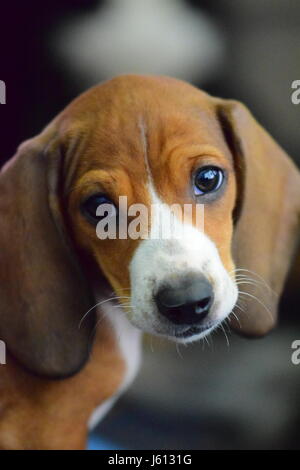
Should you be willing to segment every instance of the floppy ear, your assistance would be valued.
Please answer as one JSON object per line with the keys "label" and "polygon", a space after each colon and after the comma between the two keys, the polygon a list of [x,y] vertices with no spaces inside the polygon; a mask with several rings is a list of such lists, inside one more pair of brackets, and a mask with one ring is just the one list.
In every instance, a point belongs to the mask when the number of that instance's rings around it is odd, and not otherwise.
{"label": "floppy ear", "polygon": [[239,102],[220,100],[218,106],[218,112],[225,138],[234,158],[237,187],[237,198],[234,216],[236,225],[233,242],[233,258],[237,269],[236,278],[243,301],[238,312],[239,323],[234,321],[234,326],[241,334],[257,336],[267,333],[276,323],[278,303],[294,253],[299,235],[300,201],[300,173],[289,157],[271,137],[255,120],[246,107]]}
{"label": "floppy ear", "polygon": [[94,317],[89,314],[79,329],[80,320],[93,303],[92,295],[76,259],[74,249],[64,227],[61,202],[58,196],[61,190],[62,158],[56,146],[51,144],[45,153],[46,137],[38,137],[23,144],[14,158],[5,166],[0,174],[0,338],[6,342],[9,350],[18,361],[32,372],[53,378],[62,378],[76,373],[83,366],[89,355],[94,324]]}

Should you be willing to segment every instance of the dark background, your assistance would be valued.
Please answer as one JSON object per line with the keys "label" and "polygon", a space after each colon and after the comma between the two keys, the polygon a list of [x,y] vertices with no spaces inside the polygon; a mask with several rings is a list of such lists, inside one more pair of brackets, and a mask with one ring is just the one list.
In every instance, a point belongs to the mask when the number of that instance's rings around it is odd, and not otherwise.
{"label": "dark background", "polygon": [[[246,102],[254,113],[292,155],[297,159],[299,154],[298,124],[299,120],[299,109],[291,104],[290,98],[292,81],[299,78],[300,60],[299,48],[300,26],[300,5],[298,1],[274,0],[253,1],[215,0],[208,1],[185,0],[186,5],[195,12],[199,11],[207,13],[221,32],[226,43],[223,63],[216,74],[205,80],[201,80],[201,66],[199,66],[199,78],[193,76],[193,82],[211,93],[225,97],[236,98]],[[1,162],[11,157],[17,145],[23,140],[39,132],[46,123],[73,98],[86,87],[109,77],[101,75],[101,63],[99,76],[89,83],[83,83],[56,53],[51,45],[57,27],[74,18],[78,19],[87,12],[94,12],[101,4],[109,4],[109,0],[55,0],[42,2],[31,0],[24,2],[12,0],[1,3],[0,29],[0,79],[7,83],[7,106],[0,106],[1,131]]]}
{"label": "dark background", "polygon": [[[181,358],[172,344],[154,343],[154,353],[146,340],[144,366],[136,382],[94,434],[92,446],[114,448],[170,448],[177,449],[200,448],[299,448],[300,417],[300,366],[291,365],[291,341],[300,338],[298,306],[291,298],[289,305],[283,308],[280,328],[266,339],[251,343],[230,335],[230,348],[222,335],[216,335],[213,340],[214,347],[202,349],[202,345],[195,345],[184,351]],[[206,64],[199,61],[199,73],[180,72],[181,57],[178,57],[178,74],[215,95],[242,100],[296,161],[300,164],[299,107],[291,103],[291,82],[300,78],[300,2],[283,0],[215,0],[199,1],[185,0],[185,8],[192,14],[205,14],[218,33],[222,52],[211,72],[203,74]],[[104,61],[99,60],[98,73],[86,73],[85,67],[78,73],[60,52],[55,40],[58,33],[64,38],[64,25],[81,19],[110,3],[93,0],[12,1],[1,2],[0,11],[0,79],[7,83],[7,105],[0,105],[0,165],[11,157],[19,143],[36,134],[73,98],[90,85],[108,78]],[[193,52],[197,66],[197,47]],[[138,70],[143,66],[139,61]]]}

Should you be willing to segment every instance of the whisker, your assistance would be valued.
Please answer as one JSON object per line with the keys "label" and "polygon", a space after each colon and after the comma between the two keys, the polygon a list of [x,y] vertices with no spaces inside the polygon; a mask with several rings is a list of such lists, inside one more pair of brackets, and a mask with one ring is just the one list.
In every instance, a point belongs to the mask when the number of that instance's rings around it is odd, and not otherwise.
{"label": "whisker", "polygon": [[273,317],[270,310],[267,307],[260,299],[253,295],[249,293],[243,291],[239,291],[239,294],[244,295],[246,295],[254,299],[262,305],[270,316],[270,317],[273,321]]}
{"label": "whisker", "polygon": [[102,312],[100,317],[97,321],[95,326],[94,327],[92,333],[92,337],[94,334],[94,333],[100,324],[104,319],[108,317],[108,316],[107,312]]}
{"label": "whisker", "polygon": [[245,309],[241,307],[237,302],[235,306],[236,307],[243,312],[246,313]]}
{"label": "whisker", "polygon": [[131,299],[129,298],[131,297],[123,296],[119,296],[117,297],[111,297],[102,301],[97,303],[86,312],[81,319],[79,323],[79,324],[78,328],[80,329],[83,322],[89,313],[96,308],[105,303],[113,300],[117,300],[123,298]]}
{"label": "whisker", "polygon": [[[236,285],[238,285],[242,282],[248,282],[256,287],[261,288],[261,289],[265,288],[265,284],[261,281],[250,277],[251,276],[241,275],[237,275],[235,279]],[[270,290],[269,287],[268,290]]]}
{"label": "whisker", "polygon": [[227,318],[226,317],[224,321],[223,322],[225,328],[226,326],[228,334],[231,335],[232,332],[230,326],[229,319]]}
{"label": "whisker", "polygon": [[224,327],[222,323],[221,323],[219,327],[217,327],[222,329],[220,330],[222,330],[224,334],[226,339],[227,347],[230,347],[229,340],[226,332]]}
{"label": "whisker", "polygon": [[210,334],[208,338],[208,336],[205,336],[206,339],[207,337],[207,342],[209,337],[209,341],[210,340],[211,340],[211,344],[210,342],[208,343],[212,348],[214,351],[213,336],[214,332],[215,334],[216,329],[214,329]]}
{"label": "whisker", "polygon": [[264,286],[255,282],[251,281],[243,280],[241,280],[237,282],[236,283],[237,286],[245,284],[253,285],[253,286],[263,289],[264,287]]}
{"label": "whisker", "polygon": [[229,315],[228,319],[230,316],[231,315],[235,316],[234,317],[237,321],[240,327],[241,327],[241,323],[236,313],[232,310]]}
{"label": "whisker", "polygon": [[205,344],[209,345],[208,346],[209,349],[210,347],[211,346],[209,341],[209,337],[207,335],[201,338],[202,342],[202,349],[204,352],[205,348]]}
{"label": "whisker", "polygon": [[179,344],[177,342],[176,344],[176,349],[177,353],[182,360],[183,358],[183,357],[181,353],[179,348]]}
{"label": "whisker", "polygon": [[269,290],[277,297],[278,297],[278,295],[268,284],[262,276],[261,276],[257,273],[248,269],[244,268],[238,268],[234,270],[236,271],[234,272],[241,272],[239,271],[246,272],[247,272],[257,277],[268,289]]}
{"label": "whisker", "polygon": [[131,309],[129,308],[133,309],[134,307],[130,305],[115,305],[117,306],[113,306],[112,308],[117,309]]}

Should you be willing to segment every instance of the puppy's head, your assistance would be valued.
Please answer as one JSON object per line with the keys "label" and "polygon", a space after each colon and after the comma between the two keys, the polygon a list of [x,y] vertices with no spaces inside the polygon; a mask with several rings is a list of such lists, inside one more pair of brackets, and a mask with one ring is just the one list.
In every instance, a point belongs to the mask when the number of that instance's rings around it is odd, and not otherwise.
{"label": "puppy's head", "polygon": [[[39,136],[21,147],[17,155],[1,173],[2,198],[2,223],[11,225],[19,235],[16,245],[4,229],[1,234],[2,259],[0,299],[3,307],[0,333],[12,346],[13,353],[26,365],[41,373],[61,376],[79,370],[87,356],[94,324],[92,314],[79,321],[98,298],[105,302],[103,279],[111,286],[130,321],[141,330],[186,342],[204,336],[229,316],[236,305],[240,283],[248,283],[247,288],[259,284],[272,293],[267,306],[250,288],[242,291],[251,301],[238,316],[236,328],[247,334],[263,334],[274,325],[277,302],[276,294],[280,294],[295,243],[299,213],[299,176],[291,161],[258,125],[248,111],[238,103],[215,99],[187,84],[176,80],[160,77],[124,76],[112,80],[90,90],[71,103]],[[16,290],[11,282],[18,266],[21,273]],[[110,222],[114,233],[102,236]],[[120,311],[112,310],[110,315],[119,315]]]}
{"label": "puppy's head", "polygon": [[[142,330],[186,342],[204,336],[221,323],[233,310],[238,300],[238,286],[247,304],[233,313],[234,327],[247,334],[258,335],[270,330],[275,320],[276,306],[293,248],[299,213],[298,173],[284,153],[258,125],[248,111],[239,103],[215,99],[185,83],[169,78],[125,76],[110,81],[80,97],[61,117],[64,124],[71,115],[69,130],[62,131],[72,139],[72,132],[84,136],[72,155],[73,174],[68,187],[68,208],[76,242],[94,258],[113,288],[131,322]],[[104,207],[115,217],[116,237],[99,240],[99,233]],[[139,236],[132,235],[131,228],[137,226],[133,216],[138,216]],[[120,204],[120,197],[126,197],[127,207]],[[199,226],[199,213],[203,223]]]}

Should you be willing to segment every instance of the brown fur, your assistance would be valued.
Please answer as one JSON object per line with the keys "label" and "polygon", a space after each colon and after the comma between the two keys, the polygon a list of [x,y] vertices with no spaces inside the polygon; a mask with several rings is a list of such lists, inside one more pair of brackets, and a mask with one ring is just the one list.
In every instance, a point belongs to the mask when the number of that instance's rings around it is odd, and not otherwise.
{"label": "brown fur", "polygon": [[112,396],[120,385],[124,373],[125,365],[119,352],[116,339],[110,327],[106,322],[102,321],[101,326],[98,330],[92,354],[86,366],[77,374],[72,377],[57,381],[35,376],[28,372],[9,355],[7,359],[7,364],[0,367],[0,449],[84,449],[86,445],[88,419],[96,407]]}
{"label": "brown fur", "polygon": [[[227,171],[228,183],[221,197],[207,205],[205,215],[205,232],[216,244],[225,268],[230,272],[237,266],[252,270],[280,295],[290,263],[299,228],[300,196],[300,176],[292,162],[240,103],[216,99],[183,82],[163,77],[124,76],[109,81],[86,92],[69,105],[40,135],[21,146],[16,157],[4,168],[0,176],[0,244],[1,248],[0,289],[1,320],[0,338],[5,340],[12,354],[8,358],[8,364],[0,368],[0,447],[10,449],[81,448],[85,445],[87,420],[93,409],[116,391],[124,375],[124,364],[112,331],[104,320],[98,328],[91,357],[88,351],[95,323],[91,316],[81,331],[77,327],[82,314],[92,305],[90,282],[101,290],[100,278],[94,276],[100,270],[117,294],[122,295],[130,286],[128,267],[139,240],[98,240],[94,227],[89,225],[80,212],[80,204],[84,198],[96,191],[103,191],[116,201],[119,195],[127,195],[129,204],[137,202],[150,205],[144,150],[157,191],[163,202],[184,204],[194,202],[189,181],[194,168],[206,164],[219,165]],[[233,326],[245,334],[257,335],[266,333],[275,322],[278,299],[274,296],[268,305],[268,313],[256,302],[249,303],[247,314],[239,313],[240,323]],[[141,133],[141,125],[146,129],[146,150]],[[92,276],[86,262],[97,267]]]}

